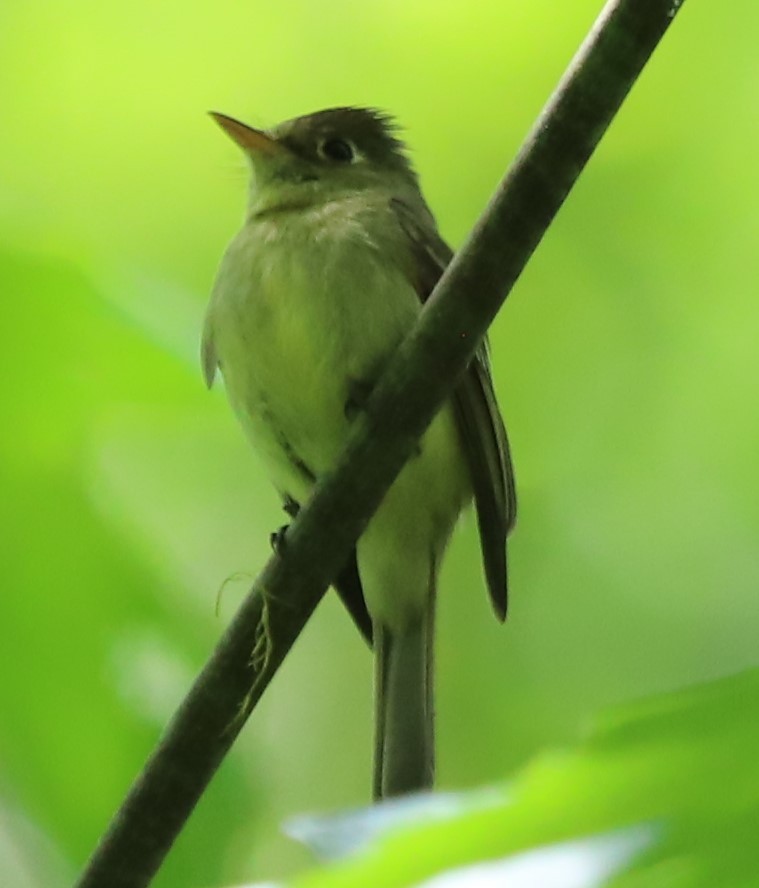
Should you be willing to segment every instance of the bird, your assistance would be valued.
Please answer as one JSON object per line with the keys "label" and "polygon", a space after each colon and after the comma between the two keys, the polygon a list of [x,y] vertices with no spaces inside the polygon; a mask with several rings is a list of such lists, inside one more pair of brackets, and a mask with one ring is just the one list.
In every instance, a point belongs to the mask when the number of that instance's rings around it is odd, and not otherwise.
{"label": "bird", "polygon": [[[293,118],[264,131],[216,111],[210,115],[244,152],[251,172],[244,223],[221,259],[206,313],[201,346],[203,372],[209,388],[220,371],[229,402],[253,448],[258,452],[288,514],[294,517],[317,483],[334,465],[387,360],[413,325],[453,254],[439,232],[394,117],[375,108],[344,105]],[[442,558],[460,514],[474,500],[486,581],[495,614],[504,621],[507,609],[507,539],[516,519],[516,492],[508,439],[493,385],[486,339],[373,515],[333,585],[375,653],[375,709],[373,795],[375,800],[431,789],[434,782],[433,650],[436,591]]]}

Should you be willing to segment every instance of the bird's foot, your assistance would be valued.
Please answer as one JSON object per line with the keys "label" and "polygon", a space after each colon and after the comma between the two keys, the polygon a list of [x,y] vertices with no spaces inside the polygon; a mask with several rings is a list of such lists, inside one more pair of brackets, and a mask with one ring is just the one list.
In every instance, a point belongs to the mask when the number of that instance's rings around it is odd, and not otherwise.
{"label": "bird's foot", "polygon": [[272,550],[278,554],[282,554],[285,548],[286,542],[286,535],[290,525],[283,525],[275,531],[271,533],[269,539]]}
{"label": "bird's foot", "polygon": [[295,500],[289,494],[285,494],[283,500],[282,508],[289,517],[294,518],[297,516],[300,510],[300,504]]}
{"label": "bird's foot", "polygon": [[374,382],[363,379],[349,379],[347,387],[348,391],[348,396],[344,406],[344,413],[346,418],[351,422],[364,409],[367,401],[374,387]]}

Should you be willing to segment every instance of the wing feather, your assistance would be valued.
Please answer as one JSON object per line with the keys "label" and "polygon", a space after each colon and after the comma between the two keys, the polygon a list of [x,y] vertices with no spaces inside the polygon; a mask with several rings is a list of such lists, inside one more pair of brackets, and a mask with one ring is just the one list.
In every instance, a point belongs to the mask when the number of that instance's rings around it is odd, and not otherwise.
{"label": "wing feather", "polygon": [[212,304],[209,308],[205,319],[201,343],[201,364],[203,375],[207,388],[211,388],[213,384],[218,364],[218,358],[214,342],[212,315]]}
{"label": "wing feather", "polygon": [[[507,537],[516,520],[516,490],[508,440],[503,420],[498,406],[491,376],[487,339],[485,339],[454,392],[453,399],[455,417],[470,472],[475,501],[485,574],[492,604],[497,615],[501,620],[505,619],[508,599],[507,555]],[[392,199],[391,205],[410,244],[415,287],[422,302],[426,301],[454,254],[439,235],[431,218],[420,223],[416,214],[400,200]]]}

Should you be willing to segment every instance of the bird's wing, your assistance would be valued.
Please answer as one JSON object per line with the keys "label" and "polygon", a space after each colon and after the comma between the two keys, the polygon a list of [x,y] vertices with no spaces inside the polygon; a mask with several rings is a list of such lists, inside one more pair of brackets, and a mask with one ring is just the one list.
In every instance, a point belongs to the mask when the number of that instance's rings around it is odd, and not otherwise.
{"label": "bird's wing", "polygon": [[[505,619],[508,599],[506,539],[516,520],[516,495],[514,477],[506,431],[496,398],[491,377],[487,338],[478,349],[465,374],[454,390],[453,401],[456,420],[470,472],[475,501],[485,574],[494,610],[500,619]],[[432,222],[420,222],[409,206],[399,199],[392,199],[391,205],[409,241],[413,264],[414,286],[422,302],[426,301],[452,258],[452,251],[439,235]]]}
{"label": "bird's wing", "polygon": [[201,342],[201,365],[205,382],[209,390],[212,386],[214,381],[218,363],[218,359],[214,342],[213,331],[213,303],[208,307],[205,319]]}
{"label": "bird's wing", "polygon": [[373,625],[371,617],[368,611],[358,570],[356,548],[351,549],[347,562],[333,582],[334,589],[362,635],[371,648],[373,644]]}
{"label": "bird's wing", "polygon": [[[373,624],[365,603],[361,582],[358,571],[356,552],[355,546],[351,551],[345,564],[332,584],[340,599],[362,635],[371,648],[373,644]],[[300,504],[288,494],[282,495],[284,511],[293,519],[297,516],[300,510]]]}

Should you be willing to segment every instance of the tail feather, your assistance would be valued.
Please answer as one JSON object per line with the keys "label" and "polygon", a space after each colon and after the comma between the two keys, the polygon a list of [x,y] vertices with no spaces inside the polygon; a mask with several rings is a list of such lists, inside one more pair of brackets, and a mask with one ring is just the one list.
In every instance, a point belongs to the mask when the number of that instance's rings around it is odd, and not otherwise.
{"label": "tail feather", "polygon": [[433,622],[433,597],[430,596],[429,607],[419,620],[399,631],[375,624],[375,682],[376,686],[374,793],[375,800],[431,788],[434,780],[434,724],[432,658]]}

